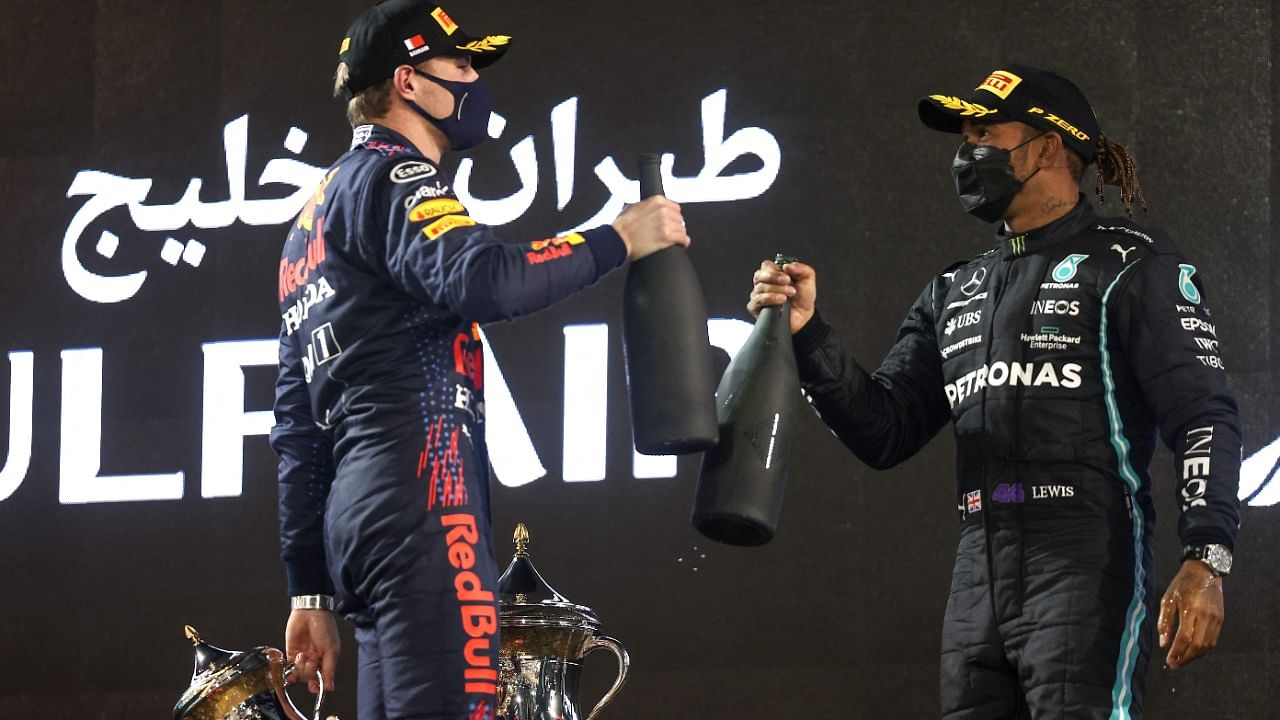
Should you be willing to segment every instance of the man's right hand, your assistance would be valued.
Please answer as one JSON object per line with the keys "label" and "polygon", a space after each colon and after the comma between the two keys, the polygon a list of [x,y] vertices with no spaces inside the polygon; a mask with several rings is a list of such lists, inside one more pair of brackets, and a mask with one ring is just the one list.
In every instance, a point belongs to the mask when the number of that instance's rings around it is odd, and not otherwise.
{"label": "man's right hand", "polygon": [[753,276],[754,284],[747,308],[754,317],[765,307],[782,304],[786,299],[791,299],[790,326],[792,334],[798,332],[814,315],[816,303],[816,272],[812,267],[800,262],[791,262],[781,268],[771,260],[765,260]]}
{"label": "man's right hand", "polygon": [[684,223],[679,205],[663,196],[654,196],[628,207],[613,221],[612,226],[622,238],[628,249],[628,260],[635,261],[673,245],[688,246],[691,241],[685,230]]}
{"label": "man's right hand", "polygon": [[323,677],[325,691],[335,690],[335,674],[341,643],[337,625],[332,612],[326,610],[308,609],[292,610],[287,623],[285,634],[285,653],[287,658],[295,664],[298,676],[307,681],[309,691],[313,694],[319,693],[320,685],[316,678],[316,668],[320,670]]}

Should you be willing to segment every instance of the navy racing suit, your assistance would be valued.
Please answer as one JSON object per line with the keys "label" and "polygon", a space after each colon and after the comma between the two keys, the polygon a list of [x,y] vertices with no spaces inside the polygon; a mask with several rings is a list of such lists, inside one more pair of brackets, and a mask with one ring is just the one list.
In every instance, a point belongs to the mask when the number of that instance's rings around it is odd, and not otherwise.
{"label": "navy racing suit", "polygon": [[288,233],[279,267],[280,357],[271,445],[279,455],[279,507],[281,542],[290,595],[336,594],[339,612],[354,624],[359,648],[358,699],[361,720],[414,718],[488,720],[494,713],[499,648],[496,599],[497,567],[490,539],[487,450],[485,446],[483,352],[479,324],[517,317],[547,307],[594,283],[626,260],[626,245],[610,226],[519,245],[507,244],[469,216],[440,167],[420,155],[406,139],[387,128],[369,124],[356,129],[352,148],[332,165]]}
{"label": "navy racing suit", "polygon": [[1149,470],[1157,433],[1174,453],[1181,513],[1178,530],[1182,543],[1219,543],[1232,548],[1238,525],[1237,491],[1242,428],[1229,390],[1201,277],[1164,235],[1124,219],[1098,217],[1084,197],[1068,215],[1025,234],[998,233],[998,247],[935,278],[914,303],[880,369],[869,374],[849,356],[817,315],[794,338],[802,383],[824,421],[859,458],[875,468],[888,468],[912,456],[951,419],[957,443],[957,501],[962,524],[943,633],[941,695],[945,720],[1012,718],[1142,718],[1142,685],[1158,602],[1150,543],[1155,519]]}

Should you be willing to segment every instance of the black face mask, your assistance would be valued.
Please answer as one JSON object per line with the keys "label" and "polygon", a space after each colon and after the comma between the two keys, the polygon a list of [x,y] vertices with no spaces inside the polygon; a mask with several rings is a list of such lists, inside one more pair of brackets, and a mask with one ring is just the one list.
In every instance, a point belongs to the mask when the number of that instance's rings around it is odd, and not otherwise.
{"label": "black face mask", "polygon": [[1039,168],[1024,180],[1017,180],[1011,162],[1011,152],[1042,136],[1043,132],[1010,149],[964,142],[958,150],[951,168],[959,198],[966,212],[990,224],[1000,220],[1023,184],[1038,172]]}

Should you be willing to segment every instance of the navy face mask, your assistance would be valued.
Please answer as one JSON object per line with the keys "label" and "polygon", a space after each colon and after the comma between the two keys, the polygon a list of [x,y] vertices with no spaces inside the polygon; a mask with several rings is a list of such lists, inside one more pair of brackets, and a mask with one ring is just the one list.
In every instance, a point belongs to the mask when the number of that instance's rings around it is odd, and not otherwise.
{"label": "navy face mask", "polygon": [[1025,180],[1017,180],[1011,162],[1011,152],[1039,137],[1043,132],[1010,149],[964,142],[957,151],[951,169],[960,201],[966,212],[988,223],[999,221],[1025,182],[1039,172],[1039,167]]}
{"label": "navy face mask", "polygon": [[476,146],[488,138],[488,124],[492,109],[492,99],[487,85],[479,78],[471,82],[452,81],[441,79],[414,68],[414,73],[435,83],[449,92],[454,100],[454,108],[450,115],[442,119],[434,118],[413,101],[406,101],[415,111],[438,128],[450,142],[453,150],[465,150]]}

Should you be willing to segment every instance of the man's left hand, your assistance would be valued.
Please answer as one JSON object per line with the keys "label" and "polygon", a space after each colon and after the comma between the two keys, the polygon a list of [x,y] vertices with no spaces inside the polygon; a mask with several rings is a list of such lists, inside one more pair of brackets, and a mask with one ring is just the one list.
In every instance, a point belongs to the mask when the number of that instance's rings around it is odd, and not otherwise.
{"label": "man's left hand", "polygon": [[[1207,565],[1197,560],[1189,559],[1184,561],[1161,601],[1157,630],[1161,649],[1172,644],[1165,659],[1170,668],[1178,669],[1204,654],[1216,644],[1224,617],[1222,578],[1214,574]],[[1176,623],[1176,636],[1171,636]]]}

